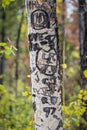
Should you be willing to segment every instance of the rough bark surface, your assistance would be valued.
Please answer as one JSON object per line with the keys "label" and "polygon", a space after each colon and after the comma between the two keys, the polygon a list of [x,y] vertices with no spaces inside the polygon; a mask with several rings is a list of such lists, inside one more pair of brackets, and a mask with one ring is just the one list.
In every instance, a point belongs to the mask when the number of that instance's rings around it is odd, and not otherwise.
{"label": "rough bark surface", "polygon": [[29,36],[28,34],[29,39],[30,59],[31,80],[32,86],[33,106],[34,110],[35,122],[35,130],[63,130],[62,125],[61,103],[61,81],[60,70],[59,51],[59,46],[58,35],[57,31],[58,31],[57,25],[56,12],[56,0],[41,0],[43,1],[37,0],[25,0],[27,10],[28,24],[28,28]]}
{"label": "rough bark surface", "polygon": [[87,70],[87,9],[86,0],[82,0],[84,1],[80,0],[79,3],[80,18],[80,49],[81,63],[80,61],[81,65],[81,87],[82,89],[86,89],[87,91],[87,78],[85,77],[83,72],[85,71],[83,70]]}
{"label": "rough bark surface", "polygon": [[[84,75],[84,71],[87,70],[87,7],[86,0],[79,0],[79,9],[80,15],[79,16],[80,20],[79,18],[80,22],[80,53],[81,61],[80,59],[81,67],[81,89],[87,90],[87,79]],[[81,123],[79,129],[80,130],[87,130],[86,126],[83,125],[83,123]],[[87,123],[87,111],[86,111],[83,116],[83,117]],[[87,101],[84,102],[87,104]]]}

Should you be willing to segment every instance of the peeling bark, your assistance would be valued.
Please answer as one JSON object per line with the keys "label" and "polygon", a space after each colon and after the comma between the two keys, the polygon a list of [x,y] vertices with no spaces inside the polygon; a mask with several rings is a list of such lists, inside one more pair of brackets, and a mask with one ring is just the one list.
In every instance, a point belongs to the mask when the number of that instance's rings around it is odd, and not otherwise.
{"label": "peeling bark", "polygon": [[56,11],[56,0],[45,0],[40,2],[40,0],[25,0],[26,7],[27,11],[28,24],[28,28],[29,36],[28,34],[29,39],[30,59],[31,80],[32,86],[33,106],[34,110],[35,124],[35,130],[63,130],[62,125],[61,103],[61,84],[60,65],[59,47],[58,32],[57,24]]}

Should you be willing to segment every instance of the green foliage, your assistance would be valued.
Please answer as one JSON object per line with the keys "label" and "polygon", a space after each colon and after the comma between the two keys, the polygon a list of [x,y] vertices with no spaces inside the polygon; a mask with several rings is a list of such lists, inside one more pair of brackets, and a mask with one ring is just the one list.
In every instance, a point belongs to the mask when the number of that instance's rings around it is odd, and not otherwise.
{"label": "green foliage", "polygon": [[84,70],[83,73],[85,78],[87,78],[87,70]]}
{"label": "green foliage", "polygon": [[[61,15],[62,13],[61,9],[60,9],[58,5],[56,8],[56,14]],[[63,0],[57,0],[57,2],[56,0],[57,4],[62,4]]]}
{"label": "green foliage", "polygon": [[0,50],[0,54],[5,56],[6,59],[7,57],[7,59],[11,57],[12,54],[16,55],[15,54],[15,52],[13,52],[18,50],[13,46],[11,44],[10,48],[7,44],[7,43],[2,42],[1,44],[0,42],[0,47],[3,49]]}
{"label": "green foliage", "polygon": [[[6,90],[5,86],[1,85],[0,86],[0,129],[9,130],[34,130],[34,123],[33,116],[32,103],[31,96],[27,97],[23,97],[21,92],[18,97],[19,98],[15,98],[14,94],[11,91],[10,93]],[[26,87],[29,88],[30,91],[30,87],[28,86]],[[22,86],[17,86],[20,87]],[[23,84],[22,82],[21,84]]]}
{"label": "green foliage", "polygon": [[64,1],[62,0],[55,0],[59,3],[62,3]]}
{"label": "green foliage", "polygon": [[14,0],[2,0],[2,7],[4,8],[10,4],[10,3],[16,1]]}
{"label": "green foliage", "polygon": [[87,90],[80,90],[80,94],[79,92],[78,96],[75,97],[74,100],[69,103],[69,105],[65,106],[62,107],[64,115],[64,118],[63,127],[68,130],[77,130],[78,126],[79,128],[80,123],[84,122],[83,123],[87,128],[87,122],[85,122],[85,121],[82,117],[82,115],[86,112],[86,108],[87,94]]}

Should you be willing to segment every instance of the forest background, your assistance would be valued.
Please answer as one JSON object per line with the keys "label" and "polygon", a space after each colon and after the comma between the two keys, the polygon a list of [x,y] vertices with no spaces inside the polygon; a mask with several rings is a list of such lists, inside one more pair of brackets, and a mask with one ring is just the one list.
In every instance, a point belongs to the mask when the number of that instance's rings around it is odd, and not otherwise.
{"label": "forest background", "polygon": [[[29,60],[29,54],[27,32],[27,26],[26,13],[24,0],[9,1],[9,0],[5,1],[0,2],[0,55],[0,108],[0,129],[3,130],[34,130],[34,123],[32,106],[31,85],[30,81]],[[77,130],[81,122],[84,122],[84,125],[87,126],[87,122],[81,117],[85,111],[85,107],[80,108],[82,96],[84,95],[85,100],[87,100],[87,92],[80,89],[80,58],[79,53],[80,55],[79,48],[80,45],[79,40],[79,17],[78,2],[74,0],[66,0],[65,4],[62,0],[57,1],[57,8],[56,10],[58,18],[59,37],[60,43],[61,66],[63,70],[63,85],[62,94],[63,102],[63,112],[64,112],[63,116],[64,120],[63,123],[63,127],[67,130]],[[85,77],[87,78],[87,72],[84,72]]]}

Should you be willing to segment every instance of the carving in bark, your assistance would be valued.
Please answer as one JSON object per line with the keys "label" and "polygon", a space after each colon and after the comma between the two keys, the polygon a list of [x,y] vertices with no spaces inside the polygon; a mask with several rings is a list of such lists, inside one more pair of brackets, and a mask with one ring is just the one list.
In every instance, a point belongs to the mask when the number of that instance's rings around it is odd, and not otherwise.
{"label": "carving in bark", "polygon": [[39,2],[41,1],[33,0],[25,0],[26,7],[27,11],[28,23],[28,28],[29,36],[28,34],[29,39],[30,59],[31,80],[32,86],[33,106],[34,110],[35,124],[35,130],[63,130],[62,125],[61,103],[61,77],[60,73],[59,48],[59,44],[58,35],[57,31],[58,31],[57,25],[56,12],[56,0],[46,0]]}

